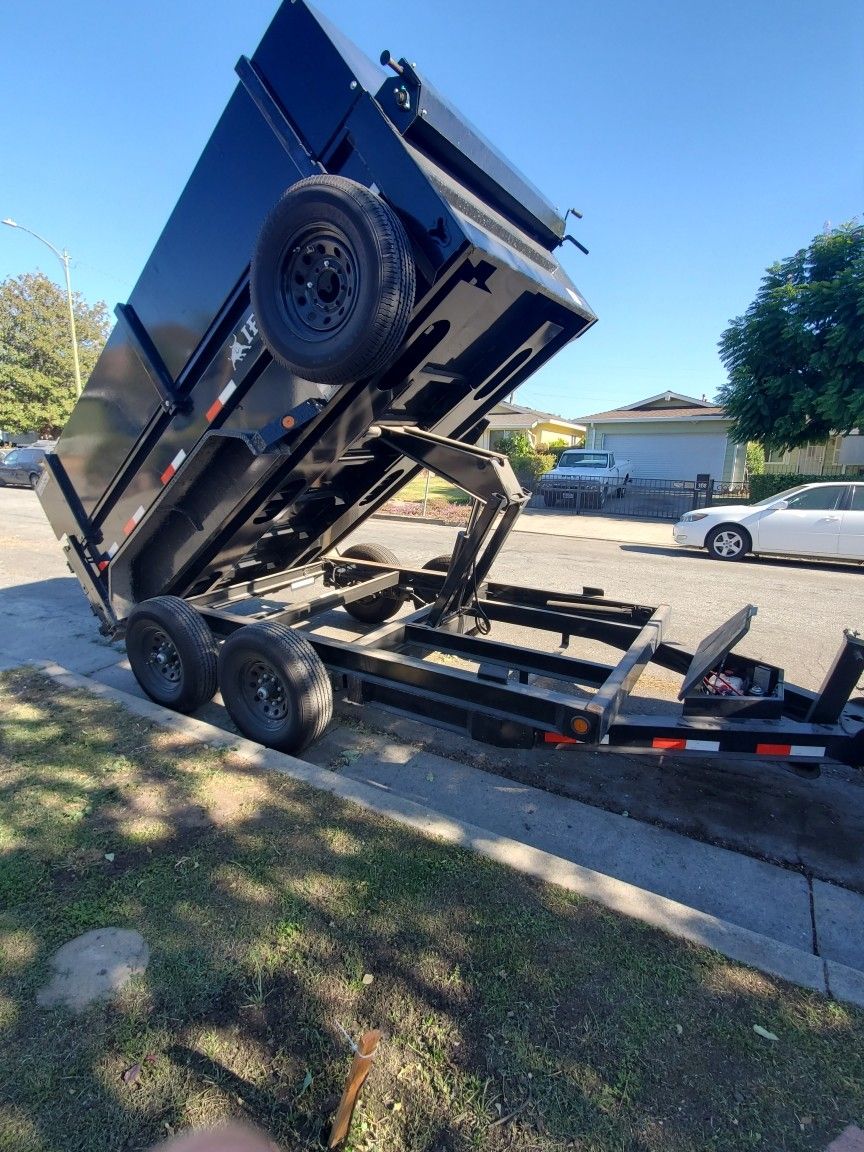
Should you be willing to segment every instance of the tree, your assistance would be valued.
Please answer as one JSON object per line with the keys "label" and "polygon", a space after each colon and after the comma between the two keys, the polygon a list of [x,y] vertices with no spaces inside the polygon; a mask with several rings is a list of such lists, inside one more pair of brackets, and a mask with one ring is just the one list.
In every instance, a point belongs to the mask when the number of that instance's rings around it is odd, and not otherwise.
{"label": "tree", "polygon": [[744,315],[732,320],[719,342],[720,356],[729,374],[719,393],[719,400],[733,420],[731,435],[740,443],[755,440],[769,447],[785,449],[819,441],[864,425],[864,227],[853,222],[817,235],[808,247],[769,268],[754,301]]}
{"label": "tree", "polygon": [[763,445],[755,441],[751,441],[746,444],[745,470],[748,477],[763,474],[765,469],[765,451]]}
{"label": "tree", "polygon": [[[42,273],[36,272],[8,278],[0,283],[0,428],[15,433],[35,431],[44,436],[57,436],[75,404],[75,381],[67,296],[64,290]],[[99,302],[91,308],[77,292],[73,297],[82,381],[86,381],[107,338],[110,322],[105,303]]]}

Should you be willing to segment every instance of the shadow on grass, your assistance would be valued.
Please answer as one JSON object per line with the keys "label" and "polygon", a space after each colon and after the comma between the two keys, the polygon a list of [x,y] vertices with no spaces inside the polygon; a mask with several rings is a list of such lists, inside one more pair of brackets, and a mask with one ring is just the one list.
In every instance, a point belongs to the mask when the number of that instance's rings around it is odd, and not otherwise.
{"label": "shadow on grass", "polygon": [[[259,1124],[290,1149],[316,1149],[351,1059],[340,1027],[354,1035],[371,1026],[386,1033],[355,1119],[350,1147],[393,1150],[590,1149],[819,1148],[864,1108],[864,1025],[859,1014],[766,978],[457,849],[430,842],[336,799],[252,768],[229,752],[202,749],[85,694],[69,692],[31,673],[5,677],[0,755],[0,1147],[30,1150],[142,1149],[174,1130],[238,1115]],[[110,925],[138,928],[151,946],[151,966],[113,1005],[96,1005],[80,1017],[35,1008],[34,998],[55,947],[85,930]],[[779,1035],[777,1044],[754,1034],[754,1023]]]}

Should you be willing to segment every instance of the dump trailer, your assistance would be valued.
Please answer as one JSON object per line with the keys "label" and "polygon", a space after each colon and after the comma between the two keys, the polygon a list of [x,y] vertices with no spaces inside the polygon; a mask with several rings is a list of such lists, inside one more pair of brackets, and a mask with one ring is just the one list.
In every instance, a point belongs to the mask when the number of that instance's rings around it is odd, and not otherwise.
{"label": "dump trailer", "polygon": [[[38,484],[38,496],[105,635],[124,639],[133,673],[151,699],[180,711],[193,711],[219,693],[239,730],[266,745],[296,753],[320,736],[331,718],[334,687],[359,705],[374,702],[497,745],[771,759],[812,775],[826,762],[862,763],[862,723],[852,694],[861,674],[864,644],[851,632],[818,694],[787,685],[782,668],[734,653],[756,610],[748,605],[689,654],[667,642],[668,608],[611,600],[600,589],[546,590],[492,581],[493,564],[527,498],[504,455],[479,447],[490,410],[596,319],[559,260],[567,220],[403,58],[374,63],[302,0],[283,3],[253,56],[238,60],[238,84],[113,330]],[[423,468],[472,494],[472,514],[451,555],[412,569],[382,547],[342,542]],[[663,715],[628,712],[628,697],[642,670],[652,662],[681,674],[680,699]],[[613,651],[609,664],[570,651],[574,639]],[[333,611],[354,628],[349,639],[333,637]]]}

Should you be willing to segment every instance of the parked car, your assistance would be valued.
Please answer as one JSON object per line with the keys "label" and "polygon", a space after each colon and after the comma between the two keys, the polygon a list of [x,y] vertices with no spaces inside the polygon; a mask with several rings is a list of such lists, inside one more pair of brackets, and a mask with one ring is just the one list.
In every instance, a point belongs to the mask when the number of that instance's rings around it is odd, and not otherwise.
{"label": "parked car", "polygon": [[807,484],[781,492],[749,506],[733,505],[708,508],[687,513],[673,526],[674,540],[681,545],[706,548],[712,557],[727,561],[740,560],[750,552],[864,561],[864,482],[838,481]]}
{"label": "parked car", "polygon": [[53,449],[55,441],[43,441],[26,447],[14,448],[0,462],[0,486],[25,486],[35,487],[40,477],[42,465],[47,452]]}
{"label": "parked car", "polygon": [[617,496],[621,497],[630,478],[630,461],[615,458],[614,452],[602,450],[568,449],[562,453],[555,468],[540,477],[538,490],[542,495],[546,506],[553,507],[560,503],[574,503],[578,495],[590,497],[593,504],[602,508],[612,491]]}

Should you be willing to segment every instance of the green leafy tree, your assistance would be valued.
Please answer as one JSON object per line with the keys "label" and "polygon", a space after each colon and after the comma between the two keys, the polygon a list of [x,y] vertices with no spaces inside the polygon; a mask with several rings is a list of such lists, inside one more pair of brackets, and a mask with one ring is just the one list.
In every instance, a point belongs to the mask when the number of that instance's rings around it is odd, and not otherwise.
{"label": "green leafy tree", "polygon": [[[64,290],[42,273],[35,272],[0,281],[0,427],[14,434],[35,431],[44,436],[55,436],[61,430],[75,403],[75,381],[67,296]],[[106,340],[111,322],[103,302],[90,307],[78,293],[73,296],[82,382],[86,381]]]}
{"label": "green leafy tree", "polygon": [[765,469],[765,451],[763,445],[755,441],[751,441],[746,444],[746,462],[745,466],[747,475],[750,477],[763,474]]}
{"label": "green leafy tree", "polygon": [[720,388],[719,399],[733,420],[732,435],[738,442],[758,441],[769,447],[788,448],[825,440],[829,435],[864,426],[864,226],[852,222],[816,236],[808,247],[768,269],[755,299],[744,315],[733,320],[719,341],[720,356],[728,372],[728,381]]}

